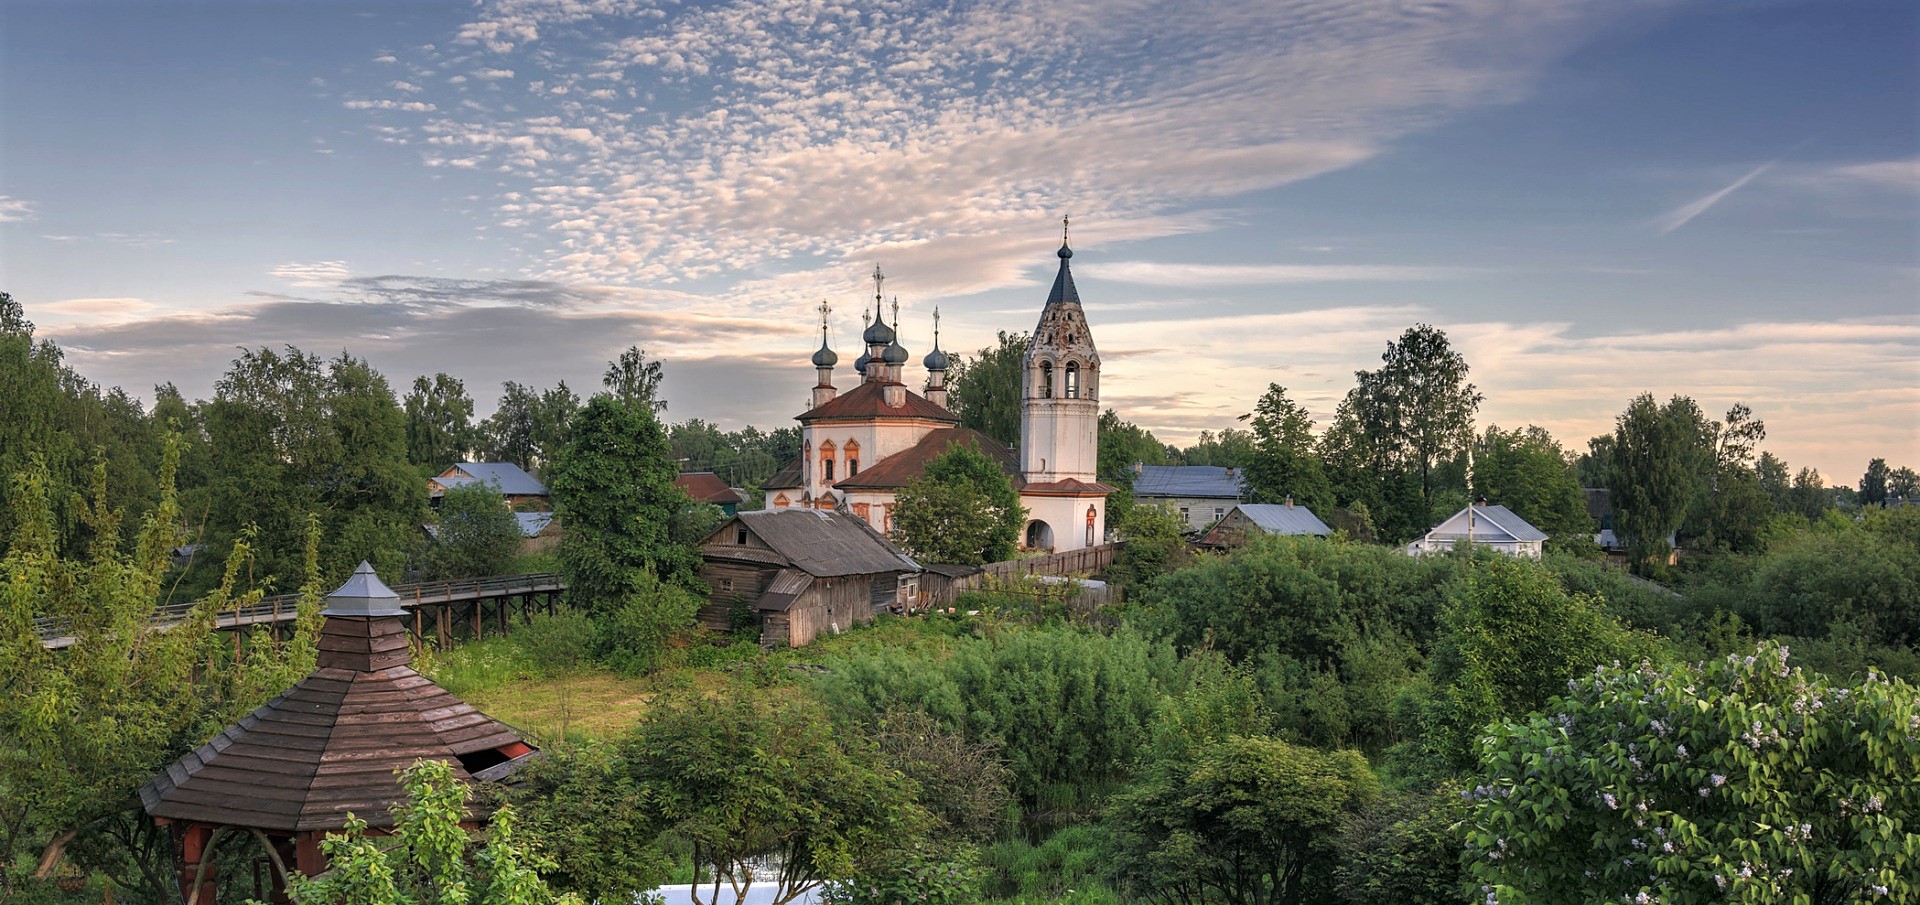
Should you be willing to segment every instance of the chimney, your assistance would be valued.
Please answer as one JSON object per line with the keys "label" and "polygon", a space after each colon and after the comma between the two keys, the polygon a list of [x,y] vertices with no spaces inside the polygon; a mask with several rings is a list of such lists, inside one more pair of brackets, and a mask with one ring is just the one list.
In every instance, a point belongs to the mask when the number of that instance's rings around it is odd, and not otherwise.
{"label": "chimney", "polygon": [[1289,494],[1285,499],[1285,505],[1287,509],[1294,509],[1294,498]]}
{"label": "chimney", "polygon": [[1132,470],[1136,476],[1143,474],[1144,468],[1144,464],[1140,461],[1136,461],[1133,465]]}

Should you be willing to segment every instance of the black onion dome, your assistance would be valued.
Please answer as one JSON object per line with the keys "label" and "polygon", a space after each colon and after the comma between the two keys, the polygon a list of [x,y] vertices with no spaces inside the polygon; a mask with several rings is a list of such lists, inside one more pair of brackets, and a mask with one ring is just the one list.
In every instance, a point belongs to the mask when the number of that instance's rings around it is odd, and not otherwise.
{"label": "black onion dome", "polygon": [[1073,252],[1069,246],[1063,243],[1062,247],[1058,250],[1057,255],[1060,258],[1064,260],[1069,259],[1073,256]]}
{"label": "black onion dome", "polygon": [[838,355],[823,342],[823,346],[812,356],[812,364],[817,368],[830,368],[836,365],[838,360]]}
{"label": "black onion dome", "polygon": [[947,355],[937,347],[924,358],[923,363],[927,371],[946,371],[949,367],[949,359]]}

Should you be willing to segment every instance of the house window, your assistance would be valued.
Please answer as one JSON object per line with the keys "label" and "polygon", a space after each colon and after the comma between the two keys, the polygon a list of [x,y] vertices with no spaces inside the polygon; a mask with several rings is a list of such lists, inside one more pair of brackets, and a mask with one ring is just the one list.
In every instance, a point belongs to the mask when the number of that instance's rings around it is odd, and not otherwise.
{"label": "house window", "polygon": [[858,476],[859,471],[859,460],[856,458],[851,458],[848,460],[847,471],[848,477]]}
{"label": "house window", "polygon": [[1040,367],[1040,377],[1039,394],[1040,398],[1053,398],[1053,365],[1049,362],[1043,362]]}
{"label": "house window", "polygon": [[1182,521],[1184,522],[1189,520],[1189,507],[1180,507],[1179,512]]}
{"label": "house window", "polygon": [[1074,399],[1079,398],[1079,366],[1077,362],[1069,362],[1066,368],[1065,379],[1065,398]]}
{"label": "house window", "polygon": [[733,591],[733,583],[732,579],[722,579],[720,583],[722,591]]}
{"label": "house window", "polygon": [[1214,512],[1214,517],[1215,521],[1219,521],[1224,517],[1225,511],[1223,507],[1215,507]]}
{"label": "house window", "polygon": [[737,529],[736,538],[736,544],[745,546],[748,542],[748,530],[743,526]]}

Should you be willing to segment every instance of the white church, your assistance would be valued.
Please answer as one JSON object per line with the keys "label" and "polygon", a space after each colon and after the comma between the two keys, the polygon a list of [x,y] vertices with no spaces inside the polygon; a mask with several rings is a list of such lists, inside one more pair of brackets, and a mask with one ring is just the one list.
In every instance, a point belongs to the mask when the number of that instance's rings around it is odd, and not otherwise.
{"label": "white church", "polygon": [[[938,313],[934,320],[934,349],[922,360],[927,375],[922,394],[911,391],[903,380],[908,354],[882,312],[881,273],[876,267],[874,310],[862,337],[867,351],[853,364],[860,382],[842,394],[832,381],[838,357],[828,345],[827,307],[822,305],[822,344],[811,360],[818,374],[810,409],[801,415],[803,456],[774,476],[765,487],[768,508],[799,507],[840,510],[862,519],[878,531],[891,533],[895,492],[920,476],[928,462],[954,444],[974,444],[1008,471],[1028,516],[1022,546],[1029,552],[1068,551],[1099,544],[1106,530],[1105,501],[1112,489],[1096,480],[1100,363],[1069,268],[1072,249],[1063,241],[1058,272],[1025,356],[1018,450],[961,425],[947,406],[948,356],[938,348]],[[897,298],[892,309],[896,326],[899,320]]]}

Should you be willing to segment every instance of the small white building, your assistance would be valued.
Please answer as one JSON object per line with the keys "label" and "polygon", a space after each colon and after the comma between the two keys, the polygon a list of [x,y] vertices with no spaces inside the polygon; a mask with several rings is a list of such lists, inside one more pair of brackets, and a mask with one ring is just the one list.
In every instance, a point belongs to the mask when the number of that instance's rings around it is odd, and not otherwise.
{"label": "small white building", "polygon": [[1470,505],[1442,522],[1427,533],[1408,544],[1405,552],[1415,556],[1452,550],[1458,543],[1465,542],[1486,547],[1511,556],[1540,560],[1547,535],[1505,507],[1481,503]]}

